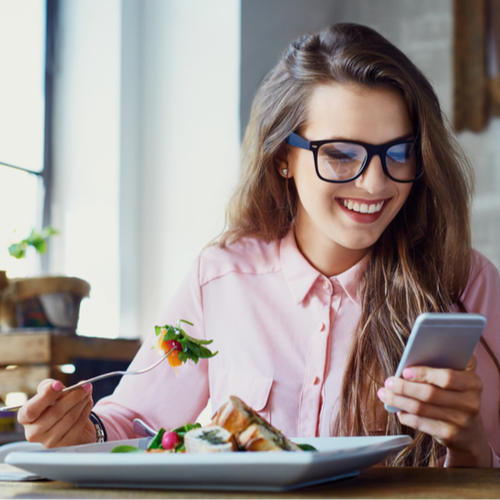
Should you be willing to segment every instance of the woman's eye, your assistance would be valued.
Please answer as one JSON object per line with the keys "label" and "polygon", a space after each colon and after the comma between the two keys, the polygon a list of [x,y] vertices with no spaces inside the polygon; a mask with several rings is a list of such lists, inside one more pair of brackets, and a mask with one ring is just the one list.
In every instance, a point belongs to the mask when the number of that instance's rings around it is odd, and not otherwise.
{"label": "woman's eye", "polygon": [[390,152],[392,153],[388,154],[389,159],[397,162],[401,162],[408,158],[407,157],[404,152]]}
{"label": "woman's eye", "polygon": [[391,149],[387,152],[387,156],[390,160],[398,162],[403,162],[414,158],[415,154],[415,149],[412,144],[403,145],[397,146]]}
{"label": "woman's eye", "polygon": [[332,149],[324,152],[324,154],[327,160],[330,161],[343,162],[341,163],[348,162],[357,161],[359,154],[356,152],[343,151],[336,149]]}
{"label": "woman's eye", "polygon": [[330,153],[328,154],[328,158],[333,161],[351,161],[352,159],[353,158],[341,152],[337,152],[335,153]]}

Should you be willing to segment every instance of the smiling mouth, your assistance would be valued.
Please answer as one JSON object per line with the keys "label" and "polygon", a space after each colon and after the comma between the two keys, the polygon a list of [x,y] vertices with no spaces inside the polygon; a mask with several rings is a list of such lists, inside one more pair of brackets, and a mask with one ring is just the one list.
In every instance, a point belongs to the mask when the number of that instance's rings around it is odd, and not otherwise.
{"label": "smiling mouth", "polygon": [[380,212],[385,202],[385,200],[378,203],[371,203],[373,204],[366,203],[350,200],[344,199],[340,200],[344,207],[351,211],[364,214],[371,214]]}

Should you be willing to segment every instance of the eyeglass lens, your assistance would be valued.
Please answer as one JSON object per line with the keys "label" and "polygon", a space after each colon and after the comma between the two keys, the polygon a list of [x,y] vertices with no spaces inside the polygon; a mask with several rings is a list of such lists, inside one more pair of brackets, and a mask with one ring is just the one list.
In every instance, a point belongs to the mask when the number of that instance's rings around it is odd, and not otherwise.
{"label": "eyeglass lens", "polygon": [[[337,141],[325,144],[319,147],[317,155],[317,162],[318,172],[321,177],[328,180],[334,180],[344,181],[355,177],[363,167],[368,155],[367,151],[364,146],[359,144]],[[401,143],[394,145],[387,149],[385,156],[385,164],[390,176],[397,180],[406,181],[413,180],[416,176],[416,159],[414,143]]]}

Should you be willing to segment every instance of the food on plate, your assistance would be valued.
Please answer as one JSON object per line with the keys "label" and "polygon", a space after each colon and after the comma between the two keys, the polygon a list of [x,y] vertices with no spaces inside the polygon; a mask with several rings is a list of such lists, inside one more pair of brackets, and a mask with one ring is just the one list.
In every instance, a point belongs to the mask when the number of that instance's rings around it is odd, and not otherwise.
{"label": "food on plate", "polygon": [[242,448],[247,451],[302,451],[300,447],[286,438],[281,432],[276,429],[239,398],[235,396],[230,396],[229,400],[216,412],[212,418],[213,423],[224,428],[236,436],[236,438]]}
{"label": "food on plate", "polygon": [[182,443],[180,436],[176,432],[172,431],[167,431],[169,432],[165,432],[161,440],[162,446],[165,450],[169,450],[174,449],[178,446],[180,446]]}
{"label": "food on plate", "polygon": [[167,431],[163,428],[160,429],[149,445],[146,451],[149,452],[185,452],[186,450],[184,442],[184,438],[187,433],[195,429],[201,428],[201,424],[197,423],[194,424],[188,423],[183,426],[176,428],[171,431]]}
{"label": "food on plate", "polygon": [[234,435],[222,427],[216,426],[209,426],[190,430],[184,437],[184,441],[186,453],[202,453],[225,452],[229,452],[238,451],[238,446]]}
{"label": "food on plate", "polygon": [[[167,432],[165,429],[161,428],[149,444],[146,452],[166,452],[175,453],[179,452],[194,453],[228,452],[243,451],[251,452],[260,451],[317,451],[313,446],[306,444],[297,445],[288,439],[239,398],[235,396],[230,396],[229,400],[215,413],[210,424],[203,427],[198,423],[194,424],[187,424]],[[127,445],[116,446],[112,451],[116,453],[142,451],[137,448]]]}
{"label": "food on plate", "polygon": [[201,358],[210,358],[216,355],[218,351],[214,353],[204,346],[212,343],[214,340],[205,340],[197,339],[188,335],[181,327],[181,323],[185,323],[193,326],[193,323],[180,319],[175,327],[171,325],[155,326],[156,340],[156,348],[159,353],[165,354],[174,348],[175,350],[168,355],[167,359],[170,365],[175,369],[183,363],[190,359],[196,363]]}

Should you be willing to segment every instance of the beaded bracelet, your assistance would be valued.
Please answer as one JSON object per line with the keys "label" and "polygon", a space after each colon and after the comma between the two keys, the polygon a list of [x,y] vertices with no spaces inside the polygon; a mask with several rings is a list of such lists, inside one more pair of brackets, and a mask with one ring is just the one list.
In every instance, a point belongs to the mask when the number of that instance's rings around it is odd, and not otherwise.
{"label": "beaded bracelet", "polygon": [[89,417],[91,421],[94,425],[96,432],[96,438],[97,438],[96,442],[99,443],[106,442],[107,440],[107,435],[105,427],[103,423],[97,414],[92,411],[91,411],[89,415]]}

